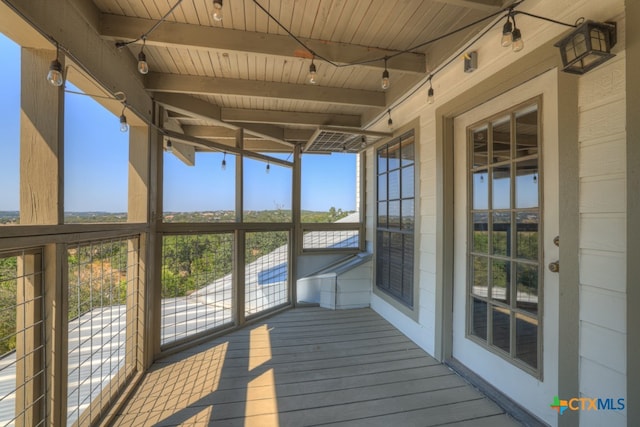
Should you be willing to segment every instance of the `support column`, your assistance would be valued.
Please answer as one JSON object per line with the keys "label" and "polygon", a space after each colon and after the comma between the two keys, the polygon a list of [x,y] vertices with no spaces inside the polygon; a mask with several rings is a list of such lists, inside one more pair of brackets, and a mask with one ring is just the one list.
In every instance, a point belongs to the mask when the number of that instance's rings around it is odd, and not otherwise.
{"label": "support column", "polygon": [[[127,311],[126,370],[145,371],[145,334],[151,333],[152,329],[147,327],[147,319],[145,315],[145,307],[147,282],[146,277],[147,254],[146,249],[149,237],[147,233],[139,235],[139,239],[131,239],[128,243],[128,268]],[[129,133],[128,209],[128,222],[139,223],[148,223],[149,209],[149,167],[150,157],[149,130],[147,126],[131,126]]]}
{"label": "support column", "polygon": [[[46,79],[50,63],[56,56],[55,51],[23,48],[21,58],[21,129],[20,182],[20,221],[22,225],[58,225],[64,223],[64,151],[63,147],[64,115],[64,88],[50,85]],[[52,244],[45,246],[44,261],[45,266],[42,285],[45,290],[45,348],[46,360],[44,365],[47,387],[46,405],[47,425],[52,426],[66,425],[67,387],[67,339],[68,329],[66,289],[67,260],[65,244]],[[24,266],[31,264],[30,256],[23,256],[19,263]],[[64,65],[64,57],[59,57],[60,62]]]}

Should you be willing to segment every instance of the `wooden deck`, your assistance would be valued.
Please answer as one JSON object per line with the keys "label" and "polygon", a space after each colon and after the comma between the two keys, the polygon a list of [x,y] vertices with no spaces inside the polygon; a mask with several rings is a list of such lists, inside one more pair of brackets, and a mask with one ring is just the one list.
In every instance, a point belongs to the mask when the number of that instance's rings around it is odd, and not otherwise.
{"label": "wooden deck", "polygon": [[518,424],[496,405],[447,368],[428,355],[371,309],[333,311],[317,308],[302,308],[284,312],[257,324],[155,363],[128,404],[115,420],[115,426],[172,426],[181,425],[204,426],[313,426],[317,425],[348,426],[514,426]]}

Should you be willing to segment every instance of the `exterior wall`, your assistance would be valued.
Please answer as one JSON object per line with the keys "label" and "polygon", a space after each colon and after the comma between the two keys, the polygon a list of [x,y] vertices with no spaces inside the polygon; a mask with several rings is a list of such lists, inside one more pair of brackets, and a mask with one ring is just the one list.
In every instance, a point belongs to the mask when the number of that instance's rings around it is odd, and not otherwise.
{"label": "exterior wall", "polygon": [[[574,249],[580,256],[580,305],[579,360],[574,361],[579,367],[580,395],[595,398],[626,398],[626,234],[625,105],[624,0],[591,1],[587,0],[531,0],[520,6],[521,10],[567,22],[573,22],[580,16],[598,21],[615,20],[618,24],[618,43],[615,50],[616,57],[598,68],[579,78],[579,139],[580,143],[579,192],[580,219],[579,246]],[[525,41],[525,48],[520,54],[500,47],[500,23],[470,50],[477,50],[479,58],[478,69],[470,74],[463,74],[462,63],[455,62],[433,78],[436,100],[434,106],[426,103],[428,85],[421,88],[410,99],[393,109],[391,114],[397,126],[419,119],[420,201],[416,214],[420,227],[416,284],[419,288],[418,321],[409,318],[377,295],[372,294],[372,307],[430,354],[437,354],[442,344],[437,337],[451,332],[436,330],[443,321],[436,316],[438,303],[437,289],[438,249],[436,235],[438,220],[436,206],[437,181],[436,146],[436,108],[452,100],[465,97],[494,74],[542,46],[551,45],[567,28],[519,15],[517,20]],[[375,239],[375,149],[367,152],[366,168],[366,220],[368,245]],[[626,411],[581,412],[581,425],[605,425],[622,425],[626,425]],[[386,131],[386,114],[372,129]],[[469,99],[470,108],[477,101]],[[563,326],[546,324],[545,328]],[[559,396],[564,399],[577,396]]]}
{"label": "exterior wall", "polygon": [[[619,48],[625,45],[621,38],[624,34],[624,20],[616,19],[618,23],[618,35],[617,56],[579,79],[580,202],[580,392],[582,396],[626,398],[626,210],[626,150],[625,53]],[[626,411],[606,412],[581,412],[581,425],[588,426],[605,425],[626,425]]]}

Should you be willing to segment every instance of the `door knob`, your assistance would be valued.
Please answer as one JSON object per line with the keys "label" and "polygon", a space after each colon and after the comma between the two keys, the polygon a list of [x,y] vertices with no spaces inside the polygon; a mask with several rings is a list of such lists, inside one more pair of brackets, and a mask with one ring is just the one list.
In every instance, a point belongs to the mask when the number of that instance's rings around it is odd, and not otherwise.
{"label": "door knob", "polygon": [[559,261],[557,261],[549,263],[548,267],[550,271],[554,273],[558,273],[559,271]]}

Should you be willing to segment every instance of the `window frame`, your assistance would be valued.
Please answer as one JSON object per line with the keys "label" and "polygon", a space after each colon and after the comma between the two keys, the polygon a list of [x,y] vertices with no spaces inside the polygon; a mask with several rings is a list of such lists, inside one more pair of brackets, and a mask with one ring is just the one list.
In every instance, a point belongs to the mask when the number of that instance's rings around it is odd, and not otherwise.
{"label": "window frame", "polygon": [[[374,268],[373,293],[413,320],[417,321],[419,312],[419,286],[417,282],[418,274],[419,234],[419,209],[420,199],[419,176],[419,126],[417,122],[400,130],[395,136],[376,145],[373,150],[373,163],[372,174],[374,183],[373,202],[374,244],[373,244],[375,255]],[[412,227],[412,231],[400,231],[401,227],[392,230],[388,227],[380,227],[379,221],[378,208],[380,201],[378,197],[379,185],[378,178],[381,174],[379,170],[378,155],[381,148],[391,146],[395,144],[399,144],[408,139],[413,139],[412,143],[414,155],[413,162],[410,166],[414,168],[413,175],[413,197],[407,199],[412,199],[414,204]],[[380,244],[378,235],[380,231],[396,233],[403,235],[411,235],[413,239],[413,249],[411,266],[409,268],[412,275],[411,286],[411,305],[406,304],[402,299],[378,286],[378,272],[380,260]],[[404,199],[400,191],[399,202],[401,206]],[[402,174],[403,167],[399,166],[397,170]]]}
{"label": "window frame", "polygon": [[[467,193],[466,221],[467,225],[467,246],[465,252],[466,261],[465,337],[538,379],[543,380],[543,362],[544,274],[544,195],[543,148],[542,96],[538,96],[487,117],[467,127],[466,136],[466,152],[467,158],[465,174]],[[536,210],[538,217],[538,257],[536,262],[517,257],[517,236],[512,234],[509,240],[511,251],[505,256],[491,253],[492,228],[487,221],[487,296],[483,297],[473,293],[473,265],[472,258],[477,254],[472,247],[474,239],[473,218],[474,214],[483,211],[490,215],[497,211],[510,211],[510,228],[514,227],[514,219],[518,212],[532,212]],[[517,298],[510,297],[511,302],[497,303],[490,295],[492,287],[489,279],[491,260],[506,260],[513,265],[537,265],[538,281],[538,306],[536,315],[517,307]],[[516,208],[516,164],[533,159],[537,161],[538,208]],[[516,134],[516,114],[534,105],[537,109],[537,153],[534,155],[515,157],[515,151],[517,147]],[[537,351],[535,368],[517,357],[516,341],[518,315],[533,318],[537,321]],[[510,172],[510,205],[508,209],[492,209],[493,196],[490,184],[493,177],[492,172],[494,167],[508,164]],[[508,161],[492,162],[493,138],[491,127],[494,122],[508,115],[510,119],[510,157]],[[491,309],[495,307],[509,311],[509,352],[505,351],[492,343],[492,322]],[[487,164],[479,167],[473,166],[473,131],[487,125]],[[473,176],[478,170],[486,171],[488,193],[486,209],[474,209]],[[484,339],[473,333],[473,302],[474,298],[486,303],[486,327]],[[509,284],[510,290],[517,289],[517,285],[510,279]],[[515,275],[510,273],[512,279]]]}

